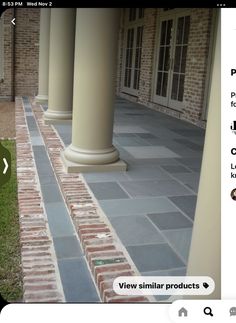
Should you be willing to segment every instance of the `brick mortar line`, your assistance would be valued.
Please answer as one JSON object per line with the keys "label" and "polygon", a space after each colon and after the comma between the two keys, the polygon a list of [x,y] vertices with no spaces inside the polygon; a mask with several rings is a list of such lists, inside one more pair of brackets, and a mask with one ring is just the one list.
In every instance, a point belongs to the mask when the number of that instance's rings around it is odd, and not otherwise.
{"label": "brick mortar line", "polygon": [[[23,300],[26,302],[65,302],[65,300],[56,260],[55,252],[51,237],[39,183],[37,170],[34,159],[32,145],[30,139],[30,135],[25,115],[24,105],[23,101],[20,97],[16,97],[16,122],[16,148],[17,170],[18,192],[19,213],[20,233],[21,255],[21,263],[23,275]],[[46,255],[42,254],[41,248],[44,248]],[[40,224],[37,228],[35,222]],[[29,162],[31,167],[26,167]],[[37,294],[34,290],[36,286]],[[28,257],[31,253],[32,257]],[[26,163],[25,159],[29,160]],[[43,287],[47,285],[46,289]]]}
{"label": "brick mortar line", "polygon": [[[125,248],[118,237],[113,228],[84,179],[81,173],[67,174],[65,172],[60,157],[61,152],[65,147],[60,137],[55,129],[50,125],[45,125],[43,119],[43,110],[40,104],[36,103],[31,97],[32,110],[45,145],[61,191],[73,222],[84,252],[87,259],[88,265],[95,280],[96,285],[101,297],[104,302],[155,302],[154,296],[122,296],[116,294],[112,296],[106,296],[105,291],[101,289],[101,281],[106,282],[108,277],[109,282],[119,276],[122,271],[126,272],[128,276],[140,275],[136,267]],[[106,265],[106,261],[115,260],[115,258],[123,258],[126,260],[120,263],[112,262]],[[105,264],[96,265],[93,255],[94,252],[97,252],[96,261],[104,261]],[[106,255],[110,250],[110,256]],[[122,254],[119,256],[115,255],[118,253]],[[100,224],[101,228],[97,228]]]}

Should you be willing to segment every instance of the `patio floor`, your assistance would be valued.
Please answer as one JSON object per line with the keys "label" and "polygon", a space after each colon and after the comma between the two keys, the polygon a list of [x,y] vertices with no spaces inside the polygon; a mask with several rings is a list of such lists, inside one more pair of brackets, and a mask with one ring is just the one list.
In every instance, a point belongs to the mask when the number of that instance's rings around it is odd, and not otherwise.
{"label": "patio floor", "polygon": [[[77,178],[67,179],[68,183],[65,191],[60,176],[65,177],[58,154],[63,147],[52,131],[56,130],[66,147],[71,143],[71,125],[44,126],[42,107],[32,106],[27,97],[23,101],[25,115],[41,189],[44,206],[55,251],[55,255],[66,302],[99,302],[98,289],[109,288],[106,297],[117,297],[112,290],[112,274],[105,275],[105,286],[95,286],[101,274],[91,272],[91,268],[98,266],[98,270],[107,270],[100,265],[113,267],[116,263],[117,274],[130,270],[129,274],[154,275],[185,275],[195,210],[205,130],[188,123],[149,109],[121,98],[116,99],[113,143],[120,151],[120,156],[128,165],[128,170],[124,172],[98,173],[86,173],[78,175],[86,182],[105,216],[105,220],[96,214],[95,207],[90,200],[83,202],[86,210],[88,204],[88,211],[83,211],[81,221],[90,221],[91,232],[85,232],[82,227],[75,227],[72,221],[69,212],[75,213],[81,203],[75,195],[80,196],[76,184]],[[106,260],[87,263],[90,256],[85,257],[86,244],[91,242],[99,250],[100,239],[107,250],[114,249],[109,243],[117,245],[116,238],[105,238],[110,236],[110,228],[115,231],[121,244],[115,253],[102,251]],[[122,253],[130,258],[134,266],[128,264]],[[68,196],[68,186],[70,192],[70,186],[74,187],[73,196]],[[73,211],[73,200],[77,198],[78,207]],[[51,158],[52,151],[56,151],[55,164]],[[163,300],[169,297],[156,296],[156,300]],[[92,251],[91,256],[103,256]],[[94,230],[98,233],[95,237],[91,235]],[[94,222],[96,227],[102,229],[92,229]],[[90,212],[89,218],[84,212]],[[79,230],[80,242],[76,230]],[[85,215],[89,220],[82,220]],[[47,106],[42,106],[45,111]],[[82,197],[81,201],[88,198]]]}
{"label": "patio floor", "polygon": [[[121,98],[117,98],[115,108],[115,117],[113,143],[118,149],[121,157],[128,165],[128,172],[102,173],[84,173],[83,175],[93,193],[141,274],[146,275],[185,275],[190,243],[196,202],[205,131],[191,124],[149,109]],[[55,125],[55,127],[66,146],[71,142],[71,125]]]}

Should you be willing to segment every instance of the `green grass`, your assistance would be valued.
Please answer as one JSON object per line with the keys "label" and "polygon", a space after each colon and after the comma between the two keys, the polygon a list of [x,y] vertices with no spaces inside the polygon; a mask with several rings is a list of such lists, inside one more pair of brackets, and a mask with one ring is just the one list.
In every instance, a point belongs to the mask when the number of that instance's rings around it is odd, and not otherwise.
{"label": "green grass", "polygon": [[19,229],[18,207],[17,198],[17,189],[16,166],[16,156],[15,141],[2,140],[2,145],[10,151],[12,164],[10,180],[0,188],[0,292],[3,298],[9,302],[20,301],[22,300],[22,276],[20,258]]}

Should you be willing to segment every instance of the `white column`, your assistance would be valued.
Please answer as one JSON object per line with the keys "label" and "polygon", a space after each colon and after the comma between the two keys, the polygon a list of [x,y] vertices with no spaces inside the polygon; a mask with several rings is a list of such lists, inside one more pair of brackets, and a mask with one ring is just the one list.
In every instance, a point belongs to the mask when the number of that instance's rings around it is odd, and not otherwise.
{"label": "white column", "polygon": [[120,13],[120,9],[77,9],[74,74],[73,120],[72,127],[72,144],[67,148],[62,156],[66,167],[67,171],[96,171],[125,170],[126,166],[123,162],[119,160],[119,153],[112,144],[114,105],[114,100],[116,72],[119,19]]}
{"label": "white column", "polygon": [[36,101],[47,101],[48,99],[48,78],[49,56],[49,45],[50,23],[50,9],[40,9],[40,34],[39,55],[39,73],[38,94],[36,97]]}
{"label": "white column", "polygon": [[74,53],[75,22],[75,17],[76,9],[60,9],[51,9],[50,35],[49,58],[49,88],[48,109],[43,116],[46,123],[57,123],[66,120],[71,120],[72,116],[73,79]]}
{"label": "white column", "polygon": [[221,140],[220,131],[220,101],[221,103],[220,70],[221,63],[220,56],[220,21],[218,20],[217,25],[217,29],[215,49],[213,59],[213,68],[211,85],[210,90],[209,109],[204,148],[201,172],[197,202],[194,223],[193,232],[187,271],[187,275],[194,276],[198,275],[209,276],[215,281],[216,287],[214,293],[206,297],[201,296],[197,298],[220,298],[221,294],[221,230],[220,226],[221,208],[221,200],[220,187],[221,187],[220,176],[221,172],[220,167],[220,144]]}

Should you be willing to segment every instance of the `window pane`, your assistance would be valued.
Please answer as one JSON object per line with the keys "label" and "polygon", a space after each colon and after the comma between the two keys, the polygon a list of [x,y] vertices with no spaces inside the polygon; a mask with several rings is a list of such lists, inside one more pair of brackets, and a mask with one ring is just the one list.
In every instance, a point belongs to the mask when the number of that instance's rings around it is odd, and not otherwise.
{"label": "window pane", "polygon": [[162,89],[162,96],[165,97],[166,97],[167,93],[167,89],[168,77],[168,73],[163,73]]}
{"label": "window pane", "polygon": [[187,46],[183,46],[182,49],[182,56],[181,69],[181,73],[185,73],[186,64],[187,54]]}
{"label": "window pane", "polygon": [[160,48],[159,57],[158,70],[163,70],[163,66],[164,56],[165,47],[162,47]]}
{"label": "window pane", "polygon": [[184,75],[180,75],[179,86],[178,101],[183,101],[184,87],[184,77],[185,79]]}
{"label": "window pane", "polygon": [[138,90],[139,86],[139,70],[135,69],[134,72],[134,84],[133,88]]}
{"label": "window pane", "polygon": [[179,44],[183,43],[182,42],[184,29],[184,17],[180,17],[179,19],[178,17],[177,30],[176,43]]}
{"label": "window pane", "polygon": [[165,55],[164,66],[163,70],[164,68],[164,71],[168,71],[169,70],[170,60],[170,47],[166,47],[165,50]]}
{"label": "window pane", "polygon": [[139,8],[139,13],[138,17],[141,18],[145,17],[144,16],[144,8]]}
{"label": "window pane", "polygon": [[161,93],[161,89],[162,79],[162,75],[163,73],[162,72],[158,72],[157,84],[156,93],[158,95],[162,94]]}
{"label": "window pane", "polygon": [[174,72],[178,72],[180,71],[180,67],[181,53],[181,46],[176,46],[175,51],[174,66]]}
{"label": "window pane", "polygon": [[176,100],[177,100],[178,84],[179,74],[173,74],[172,88],[171,99]]}
{"label": "window pane", "polygon": [[163,45],[165,44],[166,28],[166,21],[163,21],[161,27],[161,40],[160,44]]}
{"label": "window pane", "polygon": [[186,16],[185,18],[185,22],[184,35],[183,43],[186,44],[188,44],[188,40],[190,27],[190,16]]}
{"label": "window pane", "polygon": [[129,21],[134,21],[136,18],[136,8],[130,8],[129,11]]}
{"label": "window pane", "polygon": [[170,44],[171,38],[172,25],[173,21],[172,20],[168,20],[167,26],[167,30],[166,41],[165,43],[168,45]]}

